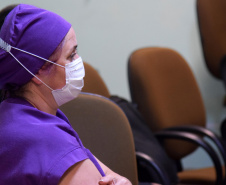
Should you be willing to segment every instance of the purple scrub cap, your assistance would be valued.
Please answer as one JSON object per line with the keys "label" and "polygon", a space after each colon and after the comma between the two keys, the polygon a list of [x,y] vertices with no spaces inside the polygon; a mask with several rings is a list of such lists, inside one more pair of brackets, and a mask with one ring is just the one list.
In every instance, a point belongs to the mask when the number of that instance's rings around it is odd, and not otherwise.
{"label": "purple scrub cap", "polygon": [[[24,4],[20,4],[13,9],[8,15],[5,20],[0,32],[0,38],[7,43],[14,47],[21,49],[39,56],[43,58],[48,59],[58,46],[66,35],[71,27],[71,24],[58,15],[52,12],[29,5]],[[0,89],[7,89],[11,88],[16,89],[30,81],[33,76],[27,71],[7,52],[0,48]],[[35,75],[45,62],[44,60],[43,60],[12,48],[11,53],[27,68]]]}

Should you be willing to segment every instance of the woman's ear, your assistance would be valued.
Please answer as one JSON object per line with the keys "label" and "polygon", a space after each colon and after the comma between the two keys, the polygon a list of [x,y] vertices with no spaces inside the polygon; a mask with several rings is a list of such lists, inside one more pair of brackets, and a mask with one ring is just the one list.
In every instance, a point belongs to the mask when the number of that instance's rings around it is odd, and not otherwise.
{"label": "woman's ear", "polygon": [[39,72],[41,70],[41,68],[35,76],[37,77],[34,77],[30,80],[33,82],[38,85],[41,85],[42,83],[40,79],[41,76]]}

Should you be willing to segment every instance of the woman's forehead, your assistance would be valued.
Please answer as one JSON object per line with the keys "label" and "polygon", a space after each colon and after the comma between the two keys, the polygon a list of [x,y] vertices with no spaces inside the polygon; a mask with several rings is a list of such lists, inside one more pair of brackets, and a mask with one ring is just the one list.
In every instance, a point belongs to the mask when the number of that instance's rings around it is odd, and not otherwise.
{"label": "woman's forehead", "polygon": [[73,52],[77,46],[77,41],[75,33],[73,29],[74,28],[71,28],[65,37],[64,48],[63,46],[63,51],[69,53]]}

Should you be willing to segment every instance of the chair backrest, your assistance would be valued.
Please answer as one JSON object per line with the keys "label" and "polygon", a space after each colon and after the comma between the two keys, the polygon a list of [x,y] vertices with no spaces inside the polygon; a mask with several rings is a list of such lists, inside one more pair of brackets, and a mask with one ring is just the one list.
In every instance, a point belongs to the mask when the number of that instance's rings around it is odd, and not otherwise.
{"label": "chair backrest", "polygon": [[82,92],[87,92],[101,95],[106,97],[110,97],[110,94],[108,89],[105,83],[102,78],[99,74],[97,70],[95,69],[89,64],[85,62],[84,61],[85,72],[84,85],[84,89],[83,87]]}
{"label": "chair backrest", "polygon": [[[189,66],[183,58],[176,51],[167,48],[153,47],[149,47],[136,50],[131,55],[129,59],[128,68],[129,83],[132,101],[137,104],[138,109],[153,132],[159,131],[162,129],[174,126],[189,125],[194,125],[205,126],[206,121],[205,116],[205,110],[199,89],[193,74]],[[166,145],[167,153],[173,158],[178,160],[192,152],[196,146],[186,143],[180,141]],[[176,149],[180,148],[180,150]]]}
{"label": "chair backrest", "polygon": [[218,78],[222,78],[222,75],[220,71],[222,60],[226,61],[225,54],[226,56],[226,1],[224,0],[197,0],[197,12],[198,22],[201,40],[204,55],[205,61],[209,70],[212,74],[213,75]]}
{"label": "chair backrest", "polygon": [[85,147],[90,149],[91,152],[106,165],[116,172],[126,177],[131,181],[133,185],[138,185],[137,169],[136,162],[135,149],[131,129],[128,121],[125,115],[121,109],[114,103],[108,99],[100,96],[88,94],[80,94],[79,97],[71,101],[66,104],[61,106],[60,108],[65,114],[68,118],[72,126],[76,131],[79,135]]}

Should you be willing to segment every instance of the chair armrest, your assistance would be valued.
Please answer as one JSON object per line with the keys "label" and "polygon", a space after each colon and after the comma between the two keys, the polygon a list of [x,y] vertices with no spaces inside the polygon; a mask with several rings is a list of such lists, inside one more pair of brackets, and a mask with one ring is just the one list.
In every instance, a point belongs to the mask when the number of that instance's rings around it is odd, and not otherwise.
{"label": "chair armrest", "polygon": [[[138,160],[141,160],[145,162],[146,163],[148,163],[157,174],[161,182],[160,181],[161,185],[169,185],[171,184],[167,177],[164,173],[155,162],[150,156],[144,153],[140,152],[136,152],[136,156]],[[146,182],[144,183],[138,183],[144,185],[149,183],[149,185],[152,185],[152,183]]]}
{"label": "chair armrest", "polygon": [[219,150],[224,160],[224,161],[226,165],[226,152],[223,145],[222,141],[219,136],[218,136],[213,132],[205,128],[198,126],[192,126],[188,125],[190,126],[180,126],[172,127],[164,129],[165,130],[180,131],[192,133],[195,133],[199,135],[208,137],[217,147]]}
{"label": "chair armrest", "polygon": [[[194,126],[190,125],[188,126],[180,126],[172,127],[164,129],[164,130],[179,131],[193,133],[197,134],[201,136],[204,136],[210,139],[215,145],[218,149],[220,153],[224,163],[224,167],[226,167],[226,152],[224,146],[220,137],[218,136],[213,132],[205,128],[198,126]],[[224,184],[226,184],[226,170],[224,170]]]}
{"label": "chair armrest", "polygon": [[200,146],[201,147],[207,152],[211,159],[215,167],[216,175],[216,185],[218,185],[222,184],[223,180],[223,174],[220,160],[218,157],[218,156],[212,147],[201,137],[197,135],[187,132],[176,131],[168,130],[163,130],[156,133],[155,134],[155,135],[159,140],[172,139],[184,140],[195,144]]}

